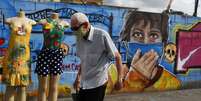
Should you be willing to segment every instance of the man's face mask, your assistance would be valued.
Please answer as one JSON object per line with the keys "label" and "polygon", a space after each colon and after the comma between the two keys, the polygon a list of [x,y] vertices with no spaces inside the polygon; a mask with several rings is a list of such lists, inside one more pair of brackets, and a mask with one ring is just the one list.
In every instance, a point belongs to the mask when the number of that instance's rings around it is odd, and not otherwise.
{"label": "man's face mask", "polygon": [[77,36],[78,40],[79,39],[83,38],[86,34],[87,33],[83,27],[82,25],[78,30],[74,31],[76,36]]}
{"label": "man's face mask", "polygon": [[[159,57],[161,57],[163,53],[163,43],[151,43],[147,44],[136,42],[129,42],[125,45],[123,45],[120,51],[123,52],[124,50],[127,54],[126,53],[126,57],[125,59],[125,55],[122,60],[123,60],[124,64],[126,62],[131,62],[133,57],[135,54],[138,48],[139,49],[141,50],[141,56],[142,56],[146,53],[150,51],[152,48],[159,56]],[[160,58],[159,59],[158,61],[160,62]]]}

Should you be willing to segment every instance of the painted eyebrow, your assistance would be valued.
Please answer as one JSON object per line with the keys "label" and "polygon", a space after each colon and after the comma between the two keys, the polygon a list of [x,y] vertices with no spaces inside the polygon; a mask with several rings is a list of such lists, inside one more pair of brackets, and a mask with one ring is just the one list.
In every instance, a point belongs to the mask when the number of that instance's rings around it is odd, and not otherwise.
{"label": "painted eyebrow", "polygon": [[132,31],[138,30],[142,32],[143,32],[143,30],[139,28],[134,28]]}
{"label": "painted eyebrow", "polygon": [[154,28],[153,28],[149,31],[152,32],[157,32],[161,33],[161,30]]}

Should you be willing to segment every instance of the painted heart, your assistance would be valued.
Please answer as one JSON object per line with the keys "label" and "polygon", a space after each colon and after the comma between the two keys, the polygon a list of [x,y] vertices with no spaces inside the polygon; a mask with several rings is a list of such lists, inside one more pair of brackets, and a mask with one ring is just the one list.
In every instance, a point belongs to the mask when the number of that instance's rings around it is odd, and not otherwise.
{"label": "painted heart", "polygon": [[0,46],[4,44],[5,40],[4,38],[0,38]]}

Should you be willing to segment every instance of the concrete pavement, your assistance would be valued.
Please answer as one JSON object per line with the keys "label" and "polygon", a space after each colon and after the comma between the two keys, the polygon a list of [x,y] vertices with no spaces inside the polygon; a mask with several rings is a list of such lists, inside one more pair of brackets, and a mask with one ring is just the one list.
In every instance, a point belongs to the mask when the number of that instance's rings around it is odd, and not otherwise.
{"label": "concrete pavement", "polygon": [[[151,92],[135,93],[128,93],[109,95],[106,96],[104,101],[201,101],[201,88],[197,89],[193,89],[177,90],[171,91],[155,92]],[[57,101],[73,101],[72,98],[61,98]]]}

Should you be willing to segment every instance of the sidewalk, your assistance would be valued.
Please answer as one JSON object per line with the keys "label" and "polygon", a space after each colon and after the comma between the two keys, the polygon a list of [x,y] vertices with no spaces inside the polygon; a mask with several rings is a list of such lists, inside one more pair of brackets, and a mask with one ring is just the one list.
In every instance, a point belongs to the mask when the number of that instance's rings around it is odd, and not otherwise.
{"label": "sidewalk", "polygon": [[[106,96],[104,101],[201,101],[201,88],[198,89],[190,89],[171,91],[156,92],[152,92],[136,93],[119,94],[112,95],[108,95]],[[57,101],[74,101],[70,98],[61,98]]]}

